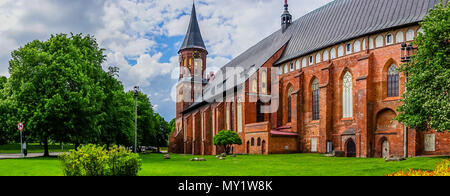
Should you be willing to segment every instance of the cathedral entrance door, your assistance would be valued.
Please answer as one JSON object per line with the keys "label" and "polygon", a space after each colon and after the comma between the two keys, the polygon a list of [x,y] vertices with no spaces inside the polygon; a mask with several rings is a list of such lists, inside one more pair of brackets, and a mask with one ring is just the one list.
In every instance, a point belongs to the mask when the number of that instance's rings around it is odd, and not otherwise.
{"label": "cathedral entrance door", "polygon": [[352,140],[354,139],[349,139],[348,141],[347,139],[346,149],[347,149],[346,153],[346,157],[356,157],[356,145],[354,141]]}
{"label": "cathedral entrance door", "polygon": [[385,158],[389,158],[390,155],[389,144],[388,140],[385,140],[382,145],[382,157]]}

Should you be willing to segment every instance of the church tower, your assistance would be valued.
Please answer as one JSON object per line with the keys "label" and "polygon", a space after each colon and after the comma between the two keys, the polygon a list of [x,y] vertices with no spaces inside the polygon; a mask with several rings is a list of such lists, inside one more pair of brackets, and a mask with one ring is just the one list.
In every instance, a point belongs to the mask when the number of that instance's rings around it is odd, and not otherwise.
{"label": "church tower", "polygon": [[197,98],[202,95],[203,86],[206,82],[205,78],[206,62],[206,57],[208,53],[205,46],[200,30],[196,14],[195,4],[193,4],[190,21],[187,32],[186,36],[180,49],[178,53],[179,54],[180,72],[179,80],[177,88],[177,118],[181,116],[181,112],[190,106],[195,100]]}
{"label": "church tower", "polygon": [[281,21],[282,29],[283,32],[291,25],[292,21],[292,16],[289,12],[288,8],[288,4],[287,0],[285,0],[284,9],[284,11],[281,17]]}

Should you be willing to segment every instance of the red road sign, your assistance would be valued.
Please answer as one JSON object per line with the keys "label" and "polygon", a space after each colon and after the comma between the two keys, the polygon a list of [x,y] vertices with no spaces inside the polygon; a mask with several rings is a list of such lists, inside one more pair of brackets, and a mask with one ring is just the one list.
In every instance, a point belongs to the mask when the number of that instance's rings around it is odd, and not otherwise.
{"label": "red road sign", "polygon": [[23,131],[24,127],[23,123],[21,122],[19,123],[18,123],[17,127],[19,131]]}

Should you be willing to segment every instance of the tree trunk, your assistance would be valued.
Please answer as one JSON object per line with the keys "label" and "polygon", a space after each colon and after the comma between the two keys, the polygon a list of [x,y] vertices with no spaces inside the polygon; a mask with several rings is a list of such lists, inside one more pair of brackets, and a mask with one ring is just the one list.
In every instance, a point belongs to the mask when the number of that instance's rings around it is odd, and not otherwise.
{"label": "tree trunk", "polygon": [[50,155],[49,154],[48,139],[46,136],[44,139],[44,157],[49,157]]}
{"label": "tree trunk", "polygon": [[157,149],[158,153],[161,153],[160,148],[158,145]]}

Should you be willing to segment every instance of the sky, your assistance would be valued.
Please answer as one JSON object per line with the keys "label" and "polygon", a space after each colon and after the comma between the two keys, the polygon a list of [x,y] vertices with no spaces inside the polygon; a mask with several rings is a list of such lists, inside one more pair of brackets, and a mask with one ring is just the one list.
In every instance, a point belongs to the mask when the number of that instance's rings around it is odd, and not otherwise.
{"label": "sky", "polygon": [[[101,48],[104,48],[107,59],[103,66],[105,70],[110,66],[116,66],[120,68],[120,75],[119,80],[124,84],[125,90],[131,90],[135,85],[140,86],[141,90],[149,96],[155,110],[159,113],[168,121],[175,117],[174,87],[178,78],[178,52],[187,30],[193,0],[0,0],[0,75],[9,77],[8,68],[8,62],[12,51],[34,40],[47,40],[51,34],[66,33],[80,33],[92,35],[96,38]],[[217,70],[231,60],[267,36],[281,28],[280,17],[283,11],[284,0],[195,0],[196,8],[202,35],[209,53],[207,60],[207,73]],[[294,20],[328,3],[333,0],[289,0],[289,8]]]}

